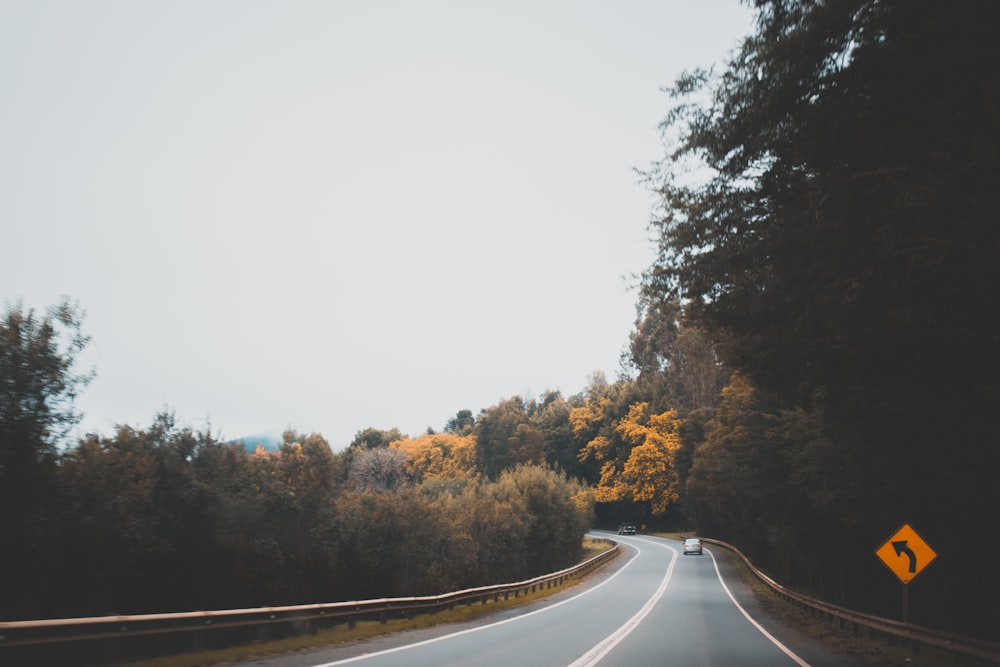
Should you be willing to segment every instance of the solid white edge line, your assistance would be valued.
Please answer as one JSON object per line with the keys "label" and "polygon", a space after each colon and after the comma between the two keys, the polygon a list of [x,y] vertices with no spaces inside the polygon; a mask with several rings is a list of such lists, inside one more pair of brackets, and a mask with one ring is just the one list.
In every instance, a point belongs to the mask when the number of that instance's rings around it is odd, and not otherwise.
{"label": "solid white edge line", "polygon": [[[628,636],[645,618],[665,593],[678,559],[678,553],[674,548],[664,543],[642,540],[667,549],[673,553],[673,557],[661,582],[653,596],[650,597],[640,610],[624,624],[601,641],[585,654],[569,665],[569,667],[591,667],[595,665]],[[630,545],[637,549],[636,545]]]}
{"label": "solid white edge line", "polygon": [[732,602],[748,621],[762,634],[784,653],[802,667],[811,667],[810,665],[772,635],[767,630],[751,617],[747,611],[739,604],[724,581],[720,572],[717,561],[714,555],[709,549],[705,550],[712,559],[713,563],[718,579],[724,590]]}
{"label": "solid white edge line", "polygon": [[544,607],[539,609],[499,621],[443,635],[418,642],[371,653],[367,653],[331,662],[316,664],[311,667],[332,667],[362,661],[379,656],[398,652],[438,642],[528,618],[535,615],[558,607],[580,598],[598,589],[611,582],[635,560],[641,552],[636,546],[630,545],[638,552],[630,558],[624,565],[604,581],[562,601]]}

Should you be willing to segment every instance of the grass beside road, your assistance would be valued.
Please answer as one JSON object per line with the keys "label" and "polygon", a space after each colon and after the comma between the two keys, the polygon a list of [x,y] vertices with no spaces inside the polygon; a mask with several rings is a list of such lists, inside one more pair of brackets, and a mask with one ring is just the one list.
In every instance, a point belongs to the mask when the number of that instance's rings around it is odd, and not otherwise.
{"label": "grass beside road", "polygon": [[[305,635],[267,642],[206,651],[168,656],[124,663],[119,663],[119,667],[222,667],[233,663],[363,640],[396,632],[427,628],[439,625],[467,621],[500,611],[521,606],[547,597],[580,583],[583,577],[569,579],[561,585],[508,599],[471,604],[431,614],[422,614],[409,619],[395,619],[382,623],[378,621],[358,621],[352,629],[346,623],[318,631],[313,635]],[[612,545],[584,537],[582,562],[610,549]]]}

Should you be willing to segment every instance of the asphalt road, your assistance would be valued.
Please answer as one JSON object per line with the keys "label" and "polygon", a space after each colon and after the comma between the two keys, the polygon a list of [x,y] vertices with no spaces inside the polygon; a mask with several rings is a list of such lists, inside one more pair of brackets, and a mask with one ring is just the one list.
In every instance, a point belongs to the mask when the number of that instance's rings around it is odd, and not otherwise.
{"label": "asphalt road", "polygon": [[612,536],[623,545],[624,554],[585,583],[545,600],[469,622],[416,631],[397,633],[369,641],[242,663],[242,667],[329,667],[352,664],[368,667],[460,666],[495,667],[634,667],[676,665],[763,667],[802,666],[827,667],[857,664],[842,656],[833,655],[820,645],[762,611],[725,559],[705,548],[705,555],[681,555],[679,542],[660,538]]}

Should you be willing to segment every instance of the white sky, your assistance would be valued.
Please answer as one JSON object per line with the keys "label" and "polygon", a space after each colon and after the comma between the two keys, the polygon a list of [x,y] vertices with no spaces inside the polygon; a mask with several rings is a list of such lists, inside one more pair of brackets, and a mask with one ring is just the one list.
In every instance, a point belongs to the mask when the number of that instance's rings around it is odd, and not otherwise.
{"label": "white sky", "polygon": [[429,426],[438,430],[462,408],[477,412],[515,394],[535,396],[548,389],[577,394],[595,369],[613,379],[634,318],[635,294],[627,286],[654,258],[647,227],[653,204],[634,172],[663,156],[657,129],[671,102],[661,90],[685,70],[721,62],[751,29],[751,11],[732,0],[500,1],[208,1],[0,0],[0,301],[43,311],[66,294],[87,311],[83,330],[93,338],[83,363],[98,376],[77,400],[84,430],[110,433],[114,423],[146,428],[160,409],[173,409],[181,423],[229,438],[293,428],[323,434],[337,450],[368,426],[417,435]]}

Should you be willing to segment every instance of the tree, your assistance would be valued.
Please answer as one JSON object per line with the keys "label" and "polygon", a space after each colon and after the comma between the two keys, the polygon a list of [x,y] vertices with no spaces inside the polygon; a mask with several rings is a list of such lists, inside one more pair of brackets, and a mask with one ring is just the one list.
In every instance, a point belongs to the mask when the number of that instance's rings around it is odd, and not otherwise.
{"label": "tree", "polygon": [[620,422],[617,428],[625,441],[633,445],[622,471],[622,477],[634,501],[649,502],[653,515],[662,515],[678,498],[678,479],[674,459],[681,446],[678,430],[679,422],[676,411],[670,410],[660,414],[649,414],[648,403],[637,403],[632,406],[627,417]]}
{"label": "tree", "polygon": [[624,499],[627,495],[624,488],[618,489],[612,480],[623,465],[631,446],[623,440],[616,426],[628,413],[633,404],[642,400],[640,388],[636,382],[623,380],[608,385],[602,374],[594,374],[594,380],[570,410],[569,419],[573,437],[578,443],[577,459],[587,481],[594,485],[598,502],[612,502]]}
{"label": "tree", "polygon": [[[582,462],[593,460],[600,468],[600,477],[593,489],[595,500],[605,503],[624,501],[648,504],[653,515],[663,514],[678,498],[678,476],[673,460],[681,445],[678,431],[680,422],[675,411],[667,411],[661,414],[649,414],[649,404],[645,402],[631,404],[628,414],[613,423],[614,438],[600,433],[588,442],[579,455]],[[593,418],[587,406],[574,411],[577,426],[585,430],[588,419]]]}
{"label": "tree", "polygon": [[364,451],[354,456],[349,473],[349,480],[359,491],[394,491],[406,482],[406,474],[405,469],[408,458],[406,452],[399,449],[387,447],[379,447]]}
{"label": "tree", "polygon": [[78,373],[74,368],[77,358],[90,340],[81,331],[83,315],[76,305],[65,300],[39,318],[31,308],[26,313],[20,305],[8,306],[6,316],[0,326],[0,489],[8,490],[40,465],[55,460],[57,446],[81,418],[72,405],[76,395],[93,377],[93,372]]}
{"label": "tree", "polygon": [[476,446],[475,437],[471,435],[460,436],[449,432],[438,434],[426,434],[416,438],[404,438],[393,443],[391,447],[407,454],[405,468],[408,475],[416,484],[431,479],[450,479],[457,480],[474,478],[478,474],[475,466],[476,454]]}
{"label": "tree", "polygon": [[578,480],[567,478],[563,473],[532,465],[519,465],[502,473],[495,484],[495,496],[506,502],[517,503],[516,497],[523,503],[527,531],[524,537],[525,544],[527,575],[533,576],[571,565],[580,557],[583,536],[593,520],[593,501],[589,490]]}
{"label": "tree", "polygon": [[[659,239],[659,258],[643,277],[647,287],[684,303],[686,314],[717,343],[720,356],[764,393],[823,418],[824,436],[814,450],[833,465],[822,471],[824,495],[841,488],[838,503],[854,518],[867,500],[868,517],[850,527],[850,536],[867,542],[904,519],[920,523],[929,539],[974,531],[980,508],[1000,505],[1000,450],[993,444],[1000,425],[996,405],[1000,355],[991,306],[1000,277],[996,183],[1000,177],[1000,106],[997,102],[995,34],[1000,27],[1000,4],[987,2],[944,4],[922,0],[757,0],[758,24],[719,76],[697,71],[681,78],[672,90],[677,102],[663,124],[668,156],[649,173],[662,205],[653,228]],[[1000,588],[990,567],[969,565],[942,589],[937,608],[954,610],[961,605],[952,592]],[[995,605],[984,600],[978,608],[980,628],[997,619]]]}
{"label": "tree", "polygon": [[628,371],[638,372],[635,379],[648,400],[661,409],[674,408],[683,412],[713,406],[724,383],[725,373],[715,351],[715,345],[704,332],[686,317],[679,299],[645,284],[640,287],[636,319],[627,350],[622,356],[622,365]]}
{"label": "tree", "polygon": [[640,285],[636,308],[636,317],[633,331],[629,334],[629,344],[622,356],[622,362],[625,367],[637,371],[639,381],[651,381],[661,376],[672,365],[682,311],[680,301],[653,289],[646,285]]}
{"label": "tree", "polygon": [[304,435],[292,430],[286,430],[283,434],[283,441],[280,447],[280,466],[285,482],[294,489],[299,496],[310,498],[321,503],[331,498],[337,480],[340,476],[339,461],[334,455],[328,442],[319,434]]}
{"label": "tree", "polygon": [[475,423],[475,418],[471,410],[463,409],[457,412],[455,417],[449,419],[444,429],[446,433],[454,433],[458,435],[466,435],[473,430]]}
{"label": "tree", "polygon": [[524,578],[527,553],[525,544],[530,522],[523,497],[484,479],[480,479],[478,484],[469,485],[457,499],[459,511],[456,521],[460,534],[470,536],[474,548],[475,560],[472,578],[468,585],[485,585],[498,582],[516,581]]}
{"label": "tree", "polygon": [[385,430],[369,427],[357,433],[348,447],[349,450],[356,451],[386,447],[395,441],[406,437],[396,428]]}
{"label": "tree", "polygon": [[577,457],[580,445],[574,436],[570,416],[573,406],[571,402],[564,399],[559,391],[547,391],[542,394],[538,403],[530,416],[530,423],[541,434],[544,450],[544,462],[553,468],[562,470],[568,474],[578,477],[581,473],[580,465]]}
{"label": "tree", "polygon": [[538,441],[530,439],[524,427],[529,426],[529,414],[524,399],[520,397],[512,397],[482,411],[477,420],[474,432],[477,440],[477,464],[481,472],[491,479],[497,479],[501,472],[525,461],[524,454],[526,450],[524,444]]}
{"label": "tree", "polygon": [[768,434],[774,421],[773,414],[762,402],[758,393],[744,376],[735,373],[722,393],[722,401],[706,441],[697,447],[687,485],[692,501],[691,507],[700,527],[715,534],[725,535],[751,549],[767,541],[762,537],[774,529],[776,505],[788,497],[785,487],[790,476]]}
{"label": "tree", "polygon": [[0,612],[8,615],[21,604],[41,597],[53,539],[57,539],[59,500],[53,478],[59,447],[80,417],[74,410],[73,402],[79,390],[91,380],[92,373],[77,371],[74,365],[89,339],[81,333],[83,315],[74,303],[64,300],[39,318],[32,309],[25,311],[21,305],[8,305],[5,317],[0,323],[0,538],[5,543],[0,552],[0,570],[8,575],[0,578]]}
{"label": "tree", "polygon": [[[951,5],[922,1],[837,0],[829,3],[760,0],[757,33],[746,40],[721,78],[699,72],[683,77],[672,91],[680,101],[664,123],[669,155],[649,176],[661,196],[662,208],[654,229],[659,235],[660,257],[644,278],[648,288],[680,298],[695,321],[724,343],[721,349],[728,364],[752,376],[756,384],[797,403],[822,398],[835,421],[893,430],[934,407],[975,426],[990,409],[1000,357],[987,310],[1000,275],[993,190],[999,171],[1000,106],[995,103],[995,70],[1000,62],[992,41],[1000,20],[1000,5],[974,2]],[[984,440],[995,428],[973,427]],[[691,171],[705,177],[692,184]]]}
{"label": "tree", "polygon": [[362,452],[372,449],[388,447],[393,442],[407,437],[396,428],[383,430],[370,427],[356,433],[352,442],[338,455],[343,473],[349,472],[355,456]]}

